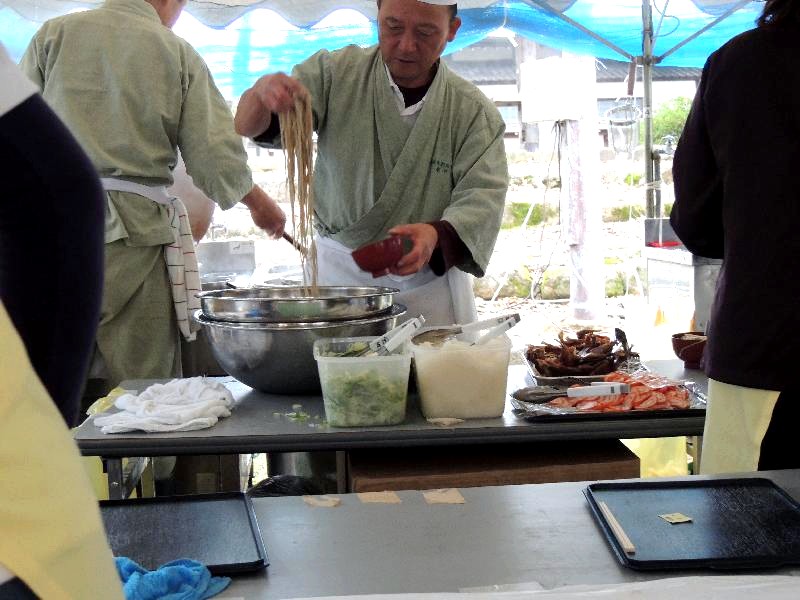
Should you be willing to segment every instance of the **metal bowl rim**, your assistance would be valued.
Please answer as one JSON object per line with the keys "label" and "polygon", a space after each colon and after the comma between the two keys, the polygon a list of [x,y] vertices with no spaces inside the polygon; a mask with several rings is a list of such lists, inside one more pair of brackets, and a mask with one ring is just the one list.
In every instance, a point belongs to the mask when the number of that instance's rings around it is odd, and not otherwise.
{"label": "metal bowl rim", "polygon": [[364,325],[401,316],[407,312],[407,308],[401,304],[392,304],[388,309],[370,317],[359,319],[349,319],[329,321],[285,322],[238,322],[214,320],[205,315],[201,308],[192,313],[195,320],[205,326],[242,330],[303,330],[320,329],[358,325]]}
{"label": "metal bowl rim", "polygon": [[246,288],[232,288],[202,291],[197,294],[197,298],[211,298],[237,301],[235,300],[267,301],[271,302],[280,301],[294,302],[303,301],[320,301],[359,298],[374,296],[393,295],[401,291],[396,288],[378,286],[374,287],[366,286],[320,286],[319,290],[333,289],[342,290],[346,289],[359,290],[366,290],[362,293],[346,295],[314,296],[307,295],[295,297],[279,297],[271,298],[255,297],[249,298],[235,292],[246,292],[254,290],[269,290],[273,289],[282,290],[297,288],[302,288],[302,286],[272,286],[265,285]]}

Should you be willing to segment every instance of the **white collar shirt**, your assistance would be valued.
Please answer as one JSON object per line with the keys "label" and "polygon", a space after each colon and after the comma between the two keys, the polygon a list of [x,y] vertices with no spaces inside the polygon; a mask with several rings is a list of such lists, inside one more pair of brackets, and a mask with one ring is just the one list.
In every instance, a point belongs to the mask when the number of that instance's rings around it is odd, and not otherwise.
{"label": "white collar shirt", "polygon": [[407,123],[414,124],[420,111],[421,111],[427,98],[427,91],[423,98],[418,102],[408,107],[405,106],[405,100],[401,91],[394,81],[388,68],[385,64],[384,67],[395,99],[398,110],[401,116]]}

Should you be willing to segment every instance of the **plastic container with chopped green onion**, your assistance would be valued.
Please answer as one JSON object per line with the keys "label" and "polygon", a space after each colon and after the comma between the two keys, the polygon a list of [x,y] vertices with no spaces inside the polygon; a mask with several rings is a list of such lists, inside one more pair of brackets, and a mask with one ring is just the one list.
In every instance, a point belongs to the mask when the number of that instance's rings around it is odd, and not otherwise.
{"label": "plastic container with chopped green onion", "polygon": [[353,357],[340,356],[345,352],[361,347],[374,339],[369,337],[317,339],[312,350],[318,366],[327,423],[331,426],[342,427],[393,425],[402,423],[405,418],[411,355],[406,346],[392,354],[384,356],[372,355]]}

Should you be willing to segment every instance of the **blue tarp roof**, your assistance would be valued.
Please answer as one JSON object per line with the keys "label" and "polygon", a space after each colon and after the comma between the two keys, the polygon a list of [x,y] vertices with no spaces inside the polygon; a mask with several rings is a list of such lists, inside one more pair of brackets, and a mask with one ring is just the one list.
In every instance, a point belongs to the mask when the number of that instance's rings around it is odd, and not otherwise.
{"label": "blue tarp roof", "polygon": [[[207,61],[218,85],[227,97],[236,98],[263,73],[291,70],[292,66],[321,48],[334,49],[348,44],[371,45],[377,41],[374,2],[361,1],[294,0],[300,6],[294,14],[289,4],[276,0],[261,0],[244,7],[242,2],[232,3],[228,19],[218,11],[211,17],[204,10],[202,1],[190,1],[174,30],[189,41]],[[587,54],[606,59],[623,59],[616,51],[540,6],[538,0],[490,2],[485,0],[476,8],[458,8],[463,23],[455,40],[448,45],[447,52],[453,52],[480,40],[501,27],[541,44],[578,54]],[[642,0],[547,0],[548,5],[635,57],[642,53]],[[660,56],[738,3],[731,0],[657,0],[652,2],[654,27],[657,36],[653,55]],[[51,0],[0,0],[0,39],[15,59],[19,59],[42,18],[96,4],[93,0],[55,3]],[[661,65],[701,67],[709,54],[735,35],[752,28],[763,7],[763,2],[749,2],[704,33],[664,59]],[[359,9],[339,9],[343,6],[352,6]]]}

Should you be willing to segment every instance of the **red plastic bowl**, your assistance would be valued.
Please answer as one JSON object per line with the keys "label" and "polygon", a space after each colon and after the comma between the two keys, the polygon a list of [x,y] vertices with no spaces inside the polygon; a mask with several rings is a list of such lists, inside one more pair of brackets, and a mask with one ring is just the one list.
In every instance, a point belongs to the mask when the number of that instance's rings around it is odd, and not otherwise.
{"label": "red plastic bowl", "polygon": [[353,251],[352,255],[357,265],[363,270],[372,273],[373,277],[377,277],[386,274],[387,270],[398,262],[404,253],[403,242],[403,238],[399,236],[393,236],[380,241],[365,245]]}

